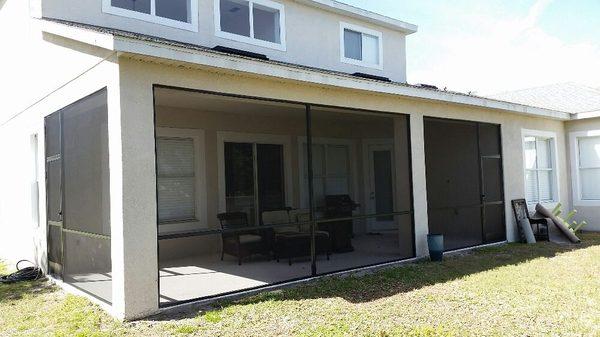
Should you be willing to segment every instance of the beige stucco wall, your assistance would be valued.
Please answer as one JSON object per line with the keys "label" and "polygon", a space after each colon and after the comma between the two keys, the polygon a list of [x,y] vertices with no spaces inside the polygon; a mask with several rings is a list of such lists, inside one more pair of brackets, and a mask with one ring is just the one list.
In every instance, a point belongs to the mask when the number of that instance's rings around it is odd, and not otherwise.
{"label": "beige stucco wall", "polygon": [[[66,82],[9,121],[0,124],[0,156],[8,160],[0,165],[0,259],[11,263],[21,259],[28,259],[47,271],[45,162],[44,117],[72,103],[105,87],[109,87],[109,126],[109,147],[113,146],[111,137],[114,133],[114,117],[118,117],[118,111],[114,111],[114,89],[119,87],[116,59],[108,59],[92,69],[82,69],[81,75]],[[113,245],[111,253],[112,261],[119,261],[119,245]],[[98,303],[117,316],[122,316],[101,302]],[[55,64],[45,64],[49,67],[61,68]],[[72,44],[73,49],[78,49],[78,44]],[[64,61],[68,64],[69,58],[65,56]],[[48,53],[53,53],[52,49],[49,45]],[[114,160],[118,157],[112,157],[108,160]],[[39,90],[31,93],[40,94]],[[67,65],[65,70],[71,70]],[[111,206],[111,221],[113,210]]]}
{"label": "beige stucco wall", "polygon": [[0,45],[7,46],[2,53],[0,90],[1,94],[0,113],[0,155],[5,159],[0,166],[0,258],[11,261],[26,258],[46,268],[45,219],[44,136],[43,117],[106,86],[112,81],[110,69],[116,65],[108,60],[113,53],[108,51],[42,33],[38,21],[30,17],[29,1],[1,0],[0,5]]}
{"label": "beige stucco wall", "polygon": [[[285,7],[287,51],[281,51],[226,39],[215,36],[214,13],[214,0],[199,0],[199,10],[196,14],[199,18],[198,32],[194,32],[115,15],[102,13],[102,0],[44,0],[42,13],[44,17],[61,19],[136,32],[211,48],[218,45],[250,51],[263,54],[274,60],[351,73],[360,72],[389,77],[396,81],[406,82],[406,66],[405,35],[400,32],[371,24],[289,0],[277,0]],[[340,62],[340,21],[367,27],[383,33],[383,70],[361,67]]]}
{"label": "beige stucco wall", "polygon": [[[569,143],[567,144],[568,158],[567,156],[569,170],[574,180],[576,172],[573,172],[574,169],[572,165],[575,160],[574,146],[576,146],[570,138],[571,132],[594,131],[600,131],[600,118],[590,118],[592,119],[575,120],[565,123],[565,127]],[[574,201],[573,206],[579,213],[575,216],[575,220],[580,221],[584,220],[588,222],[588,226],[584,229],[600,231],[600,206],[585,206],[577,205]],[[572,196],[572,200],[575,200],[574,191],[574,187],[571,183],[569,186],[569,190]]]}
{"label": "beige stucco wall", "polygon": [[2,77],[0,84],[0,89],[2,100],[2,109],[0,109],[0,123],[14,115],[25,110],[33,104],[74,79],[113,53],[111,52],[42,33],[39,20],[31,17],[29,1],[23,0],[0,0],[0,43],[3,47],[0,65],[0,73]]}
{"label": "beige stucco wall", "polygon": [[[127,193],[136,200],[134,209],[129,209],[129,232],[138,234],[132,259],[156,260],[155,242],[156,226],[154,215],[156,202],[152,195],[146,196],[141,194],[150,194],[155,183],[154,175],[153,110],[152,91],[155,84],[259,97],[371,110],[409,115],[411,124],[412,166],[417,254],[421,256],[426,254],[427,215],[426,210],[426,186],[423,131],[423,116],[460,119],[501,124],[502,136],[507,228],[508,239],[512,241],[517,236],[509,200],[523,197],[525,188],[523,163],[522,128],[555,132],[557,136],[559,187],[560,202],[570,206],[564,125],[562,121],[551,120],[518,115],[507,112],[467,106],[411,99],[389,95],[379,95],[374,93],[248,76],[238,73],[218,72],[212,69],[197,69],[187,65],[175,66],[121,57],[120,62],[122,97],[121,107],[137,124],[130,127],[136,131],[130,134],[124,129],[124,136],[137,153],[130,152],[131,158],[123,156],[124,164],[132,170],[145,166],[142,172],[129,175],[131,190]],[[149,264],[132,266],[136,271],[128,282],[140,278],[147,287],[144,293],[155,294],[157,285],[146,281],[156,275]],[[143,301],[149,305],[151,301]]]}

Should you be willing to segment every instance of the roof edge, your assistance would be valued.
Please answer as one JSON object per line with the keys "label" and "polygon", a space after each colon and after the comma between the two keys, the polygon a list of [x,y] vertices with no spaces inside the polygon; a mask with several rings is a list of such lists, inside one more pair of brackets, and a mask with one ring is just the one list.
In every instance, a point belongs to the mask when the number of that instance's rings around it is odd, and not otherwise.
{"label": "roof edge", "polygon": [[87,44],[114,51],[114,35],[88,29],[77,27],[67,25],[58,21],[45,19],[44,18],[38,19],[41,26],[41,31]]}
{"label": "roof edge", "polygon": [[596,111],[591,111],[578,113],[572,114],[572,120],[579,120],[590,119],[600,117],[600,110],[594,110]]}
{"label": "roof edge", "polygon": [[410,23],[389,17],[370,11],[366,10],[343,3],[333,0],[294,0],[293,1],[310,6],[347,16],[374,24],[402,32],[402,33],[408,35],[418,32],[418,26]]}
{"label": "roof edge", "polygon": [[560,120],[571,120],[571,115],[564,112],[458,93],[424,88],[404,83],[388,82],[359,78],[348,74],[273,61],[262,61],[241,56],[228,54],[212,50],[205,47],[193,45],[127,32],[98,27],[101,31],[94,30],[94,26],[74,23],[76,26],[46,19],[41,20],[45,22],[42,26],[44,31],[60,36],[118,52],[127,55],[137,55],[142,57],[155,58],[244,73],[320,85],[367,91],[380,94],[387,94],[401,96],[414,99],[421,99],[505,111],[517,114]]}

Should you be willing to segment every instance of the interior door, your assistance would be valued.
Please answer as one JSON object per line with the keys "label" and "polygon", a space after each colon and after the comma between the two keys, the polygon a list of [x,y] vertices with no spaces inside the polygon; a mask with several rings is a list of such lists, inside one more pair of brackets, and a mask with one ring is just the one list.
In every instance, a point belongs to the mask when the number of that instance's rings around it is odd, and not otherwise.
{"label": "interior door", "polygon": [[46,182],[46,199],[47,221],[47,250],[49,274],[61,280],[63,271],[63,215],[62,211],[63,207],[62,160],[61,129],[60,113],[57,112],[45,118],[45,138]]}
{"label": "interior door", "polygon": [[[394,180],[394,156],[393,143],[389,142],[383,142],[380,144],[371,144],[367,145],[368,168],[368,177],[369,181],[367,185],[368,199],[368,212],[371,214],[389,214],[394,212],[394,188],[395,184]],[[397,227],[393,216],[380,216],[382,217],[370,218],[368,224],[368,232],[377,232],[393,230]]]}

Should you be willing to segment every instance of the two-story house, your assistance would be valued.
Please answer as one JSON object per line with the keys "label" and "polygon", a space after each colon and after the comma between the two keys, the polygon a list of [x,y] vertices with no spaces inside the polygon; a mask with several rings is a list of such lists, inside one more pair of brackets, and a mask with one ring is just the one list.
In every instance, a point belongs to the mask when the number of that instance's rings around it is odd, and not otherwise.
{"label": "two-story house", "polygon": [[87,295],[117,317],[130,320],[184,304],[241,294],[331,274],[400,262],[427,256],[427,233],[443,233],[447,251],[517,240],[510,200],[528,195],[532,202],[571,204],[565,127],[574,114],[446,91],[406,83],[406,38],[417,31],[417,26],[330,0],[0,0],[0,27],[2,88],[0,135],[0,257],[10,260],[32,258],[63,288]]}

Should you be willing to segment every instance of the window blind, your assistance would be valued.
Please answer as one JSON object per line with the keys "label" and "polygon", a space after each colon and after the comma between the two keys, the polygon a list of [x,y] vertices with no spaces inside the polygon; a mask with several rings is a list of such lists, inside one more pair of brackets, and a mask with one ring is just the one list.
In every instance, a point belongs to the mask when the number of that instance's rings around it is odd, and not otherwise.
{"label": "window blind", "polygon": [[600,137],[591,137],[587,138],[579,138],[579,171],[581,196],[582,200],[600,200],[600,173]]}
{"label": "window blind", "polygon": [[363,50],[363,61],[371,64],[375,64],[375,65],[379,64],[379,41],[378,37],[366,34],[363,34],[362,40]]}
{"label": "window blind", "polygon": [[157,181],[158,187],[158,214],[159,222],[171,222],[176,221],[191,220],[195,218],[195,197],[196,193],[195,188],[195,170],[194,141],[190,138],[169,138],[161,137],[157,139],[157,151],[158,173]]}
{"label": "window blind", "polygon": [[530,137],[526,137],[524,142],[525,160],[525,180],[526,184],[525,197],[530,202],[554,201],[554,165],[552,149],[552,138]]}

